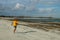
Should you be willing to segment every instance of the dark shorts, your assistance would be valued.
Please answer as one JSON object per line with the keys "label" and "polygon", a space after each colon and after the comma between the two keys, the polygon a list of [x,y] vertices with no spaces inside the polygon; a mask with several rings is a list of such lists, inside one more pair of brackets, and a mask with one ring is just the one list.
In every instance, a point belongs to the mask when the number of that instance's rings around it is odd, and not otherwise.
{"label": "dark shorts", "polygon": [[14,26],[14,28],[17,28],[17,26]]}

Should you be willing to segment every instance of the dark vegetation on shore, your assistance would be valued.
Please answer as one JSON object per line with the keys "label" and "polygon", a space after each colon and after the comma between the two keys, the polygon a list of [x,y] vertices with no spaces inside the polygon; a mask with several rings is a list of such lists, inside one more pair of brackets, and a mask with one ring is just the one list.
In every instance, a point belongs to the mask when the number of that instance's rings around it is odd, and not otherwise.
{"label": "dark vegetation on shore", "polygon": [[52,17],[38,17],[26,16],[10,16],[0,15],[0,17],[6,17],[15,18],[13,17],[22,18],[54,18]]}

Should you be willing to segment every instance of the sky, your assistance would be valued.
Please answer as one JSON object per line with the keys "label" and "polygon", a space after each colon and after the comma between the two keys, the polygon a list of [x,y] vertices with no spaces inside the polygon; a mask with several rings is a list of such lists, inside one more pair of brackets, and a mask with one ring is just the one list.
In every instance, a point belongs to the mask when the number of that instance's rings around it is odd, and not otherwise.
{"label": "sky", "polygon": [[30,16],[43,17],[53,17],[60,18],[60,0],[0,0],[0,15],[8,15],[13,16],[11,15],[16,16]]}

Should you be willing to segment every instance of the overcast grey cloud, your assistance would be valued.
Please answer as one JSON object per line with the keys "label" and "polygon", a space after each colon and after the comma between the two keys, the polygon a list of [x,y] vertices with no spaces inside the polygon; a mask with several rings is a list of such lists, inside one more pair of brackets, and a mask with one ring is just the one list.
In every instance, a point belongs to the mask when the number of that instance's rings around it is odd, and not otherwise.
{"label": "overcast grey cloud", "polygon": [[[60,12],[59,9],[60,9],[60,0],[0,0],[0,8],[2,9],[0,10],[1,14],[4,14],[4,15],[26,15],[27,16],[28,15],[28,16],[49,16],[49,15],[53,15],[55,17],[55,16],[58,17],[59,14]],[[2,12],[2,10],[4,11]],[[3,9],[4,9],[4,10]],[[57,14],[57,15],[56,15]]]}

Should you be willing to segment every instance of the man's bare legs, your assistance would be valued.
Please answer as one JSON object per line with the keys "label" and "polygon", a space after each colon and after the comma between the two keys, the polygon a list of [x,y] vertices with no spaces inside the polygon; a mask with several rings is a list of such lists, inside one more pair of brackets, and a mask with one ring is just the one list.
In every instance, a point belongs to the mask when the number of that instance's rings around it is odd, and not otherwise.
{"label": "man's bare legs", "polygon": [[13,31],[15,34],[17,26],[14,26],[14,29]]}
{"label": "man's bare legs", "polygon": [[16,31],[16,27],[13,32],[15,33]]}

